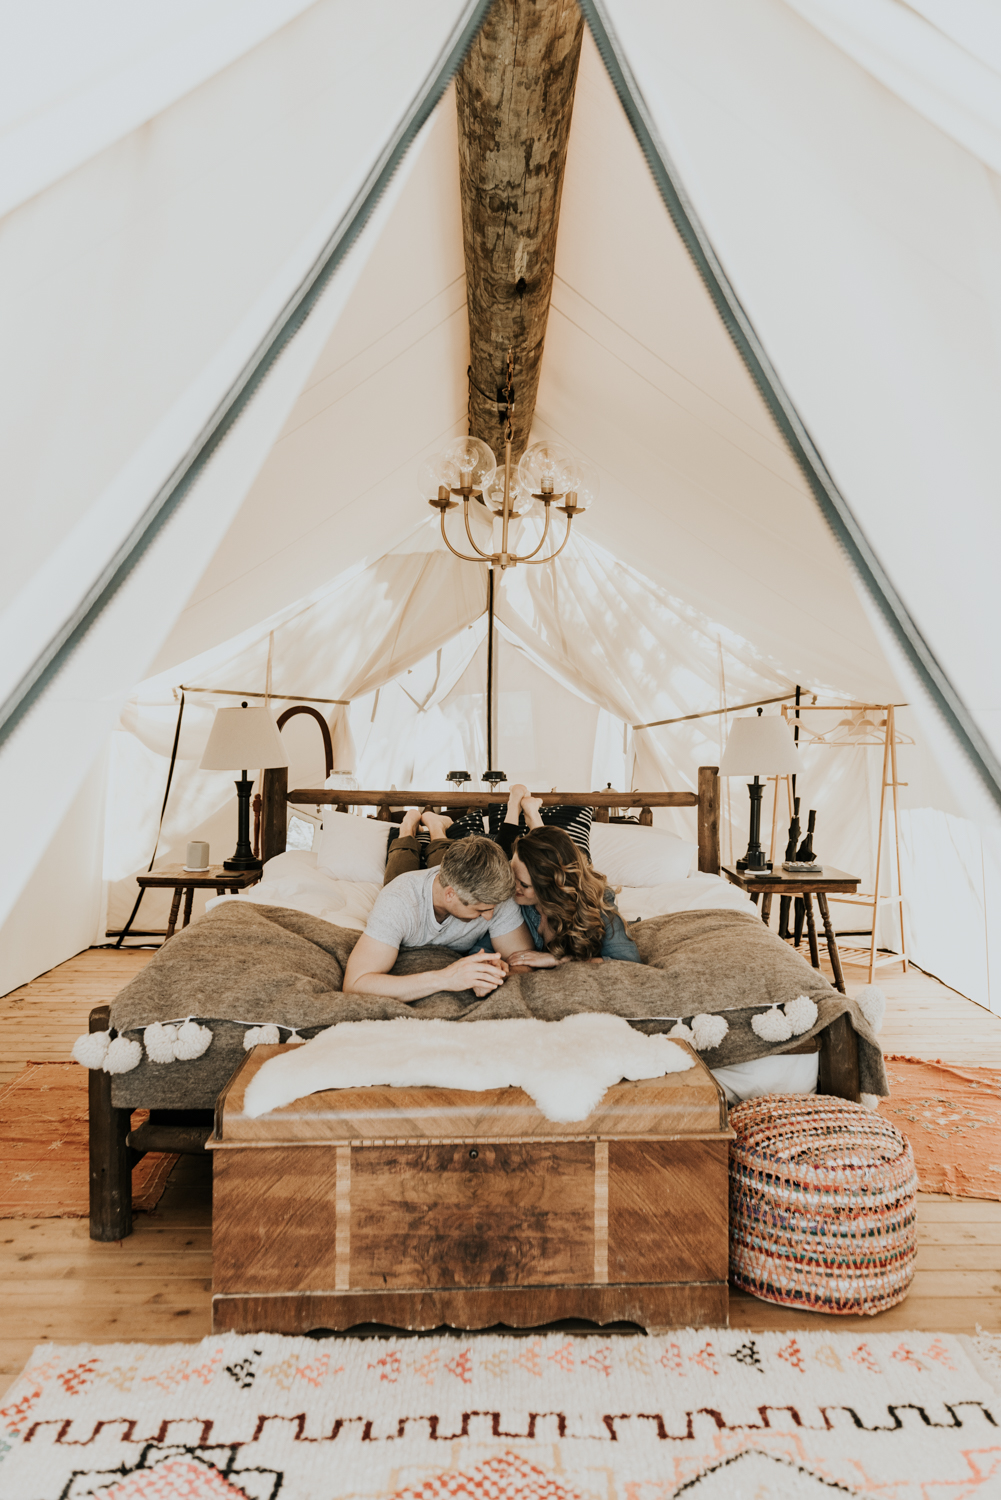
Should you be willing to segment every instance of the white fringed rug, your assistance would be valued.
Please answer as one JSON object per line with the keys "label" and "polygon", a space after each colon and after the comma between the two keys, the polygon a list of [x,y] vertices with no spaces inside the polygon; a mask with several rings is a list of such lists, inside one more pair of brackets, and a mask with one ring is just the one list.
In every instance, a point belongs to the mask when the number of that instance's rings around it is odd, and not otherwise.
{"label": "white fringed rug", "polygon": [[334,1500],[559,1500],[831,1500],[842,1494],[900,1500],[968,1500],[1001,1496],[1001,1369],[996,1340],[969,1341],[945,1335],[687,1330],[660,1337],[486,1336],[380,1340],[321,1340],[225,1335],[194,1345],[41,1346],[4,1400],[0,1494],[15,1500]]}

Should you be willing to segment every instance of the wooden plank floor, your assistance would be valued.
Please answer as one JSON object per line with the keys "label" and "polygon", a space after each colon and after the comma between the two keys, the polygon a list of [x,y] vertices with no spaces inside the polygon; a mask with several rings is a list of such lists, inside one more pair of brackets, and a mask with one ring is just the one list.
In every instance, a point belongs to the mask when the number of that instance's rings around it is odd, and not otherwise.
{"label": "wooden plank floor", "polygon": [[[194,1341],[210,1333],[211,1247],[211,1161],[182,1156],[155,1214],[137,1214],[135,1233],[121,1244],[103,1245],[89,1241],[87,1220],[0,1220],[0,1278],[3,1314],[0,1324],[0,1395],[38,1342]],[[946,1332],[1001,1331],[1001,1203],[920,1195],[918,1269],[909,1296],[900,1306],[872,1319],[823,1318],[785,1310],[740,1294],[730,1295],[731,1326],[757,1330],[828,1326],[840,1329],[894,1330],[903,1328]],[[0,1084],[18,1073],[26,1061],[65,1060],[93,1005],[108,1001],[153,955],[147,950],[89,950],[0,1000]],[[886,1052],[1001,1068],[1001,1020],[917,970],[887,967],[878,978],[889,1002],[882,1039]],[[854,968],[846,973],[849,993],[865,983],[865,972]]]}

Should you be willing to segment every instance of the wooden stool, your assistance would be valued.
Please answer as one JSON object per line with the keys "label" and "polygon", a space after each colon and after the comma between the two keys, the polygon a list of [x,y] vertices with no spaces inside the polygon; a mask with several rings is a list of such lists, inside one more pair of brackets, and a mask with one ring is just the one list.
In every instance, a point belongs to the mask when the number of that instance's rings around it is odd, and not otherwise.
{"label": "wooden stool", "polygon": [[194,893],[195,889],[215,888],[216,894],[235,893],[258,882],[262,876],[260,870],[246,871],[228,871],[221,865],[213,865],[203,872],[188,871],[181,866],[169,866],[137,875],[137,882],[141,889],[172,887],[174,891],[167,928],[163,932],[165,942],[175,933],[182,895],[185,899],[182,926],[187,926],[190,921]]}
{"label": "wooden stool", "polygon": [[820,873],[798,875],[778,869],[771,875],[756,874],[749,870],[739,871],[734,867],[723,865],[720,871],[731,883],[748,893],[756,906],[761,896],[761,918],[768,925],[773,894],[792,895],[802,899],[804,904],[812,966],[818,970],[820,966],[817,931],[811,897],[816,895],[824,927],[825,938],[837,990],[846,993],[843,971],[828,906],[828,894],[855,894],[861,879],[827,866]]}

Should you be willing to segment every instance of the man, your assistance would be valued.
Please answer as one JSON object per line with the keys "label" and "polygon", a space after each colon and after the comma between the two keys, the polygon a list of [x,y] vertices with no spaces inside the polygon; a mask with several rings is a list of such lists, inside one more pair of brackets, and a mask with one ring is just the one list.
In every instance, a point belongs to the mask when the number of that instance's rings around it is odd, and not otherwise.
{"label": "man", "polygon": [[[473,836],[449,843],[436,867],[400,874],[383,888],[371,912],[366,929],[350,955],[344,977],[343,992],[361,992],[412,1001],[440,991],[472,990],[480,998],[502,985],[509,970],[504,958],[535,946],[513,898],[514,878],[504,852],[488,838]],[[466,954],[444,969],[403,976],[390,974],[401,948],[447,946]],[[487,935],[494,952],[470,952]]]}

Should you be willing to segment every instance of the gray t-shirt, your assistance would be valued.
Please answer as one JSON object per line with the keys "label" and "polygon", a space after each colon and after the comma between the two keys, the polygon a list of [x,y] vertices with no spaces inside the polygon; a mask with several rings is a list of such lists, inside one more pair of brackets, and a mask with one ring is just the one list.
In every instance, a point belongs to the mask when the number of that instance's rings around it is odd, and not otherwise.
{"label": "gray t-shirt", "polygon": [[492,939],[513,932],[523,921],[522,911],[513,898],[498,904],[490,918],[465,921],[448,913],[441,924],[436,920],[432,902],[432,887],[438,870],[433,867],[426,870],[404,873],[383,888],[370,913],[364,934],[393,948],[414,948],[429,945],[446,946],[462,952],[470,952],[488,932]]}

